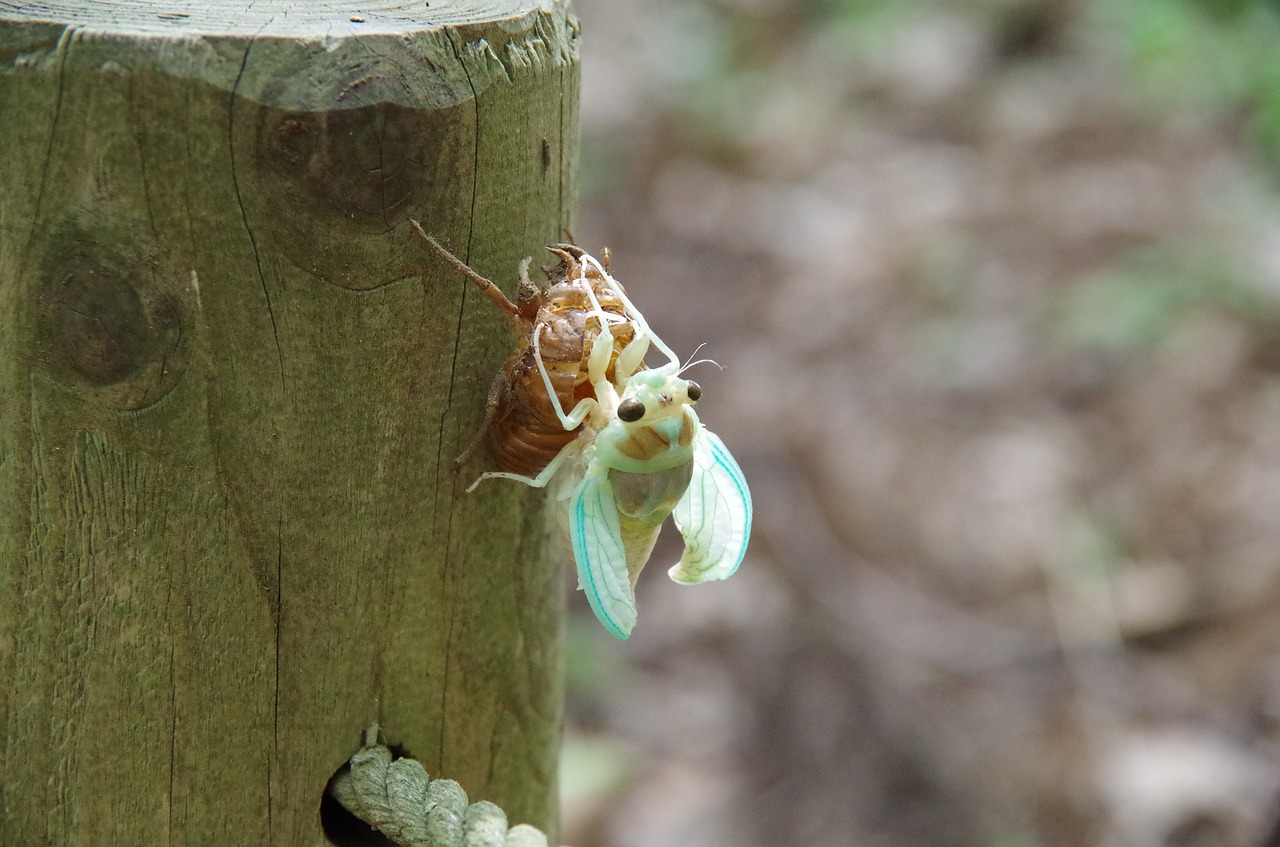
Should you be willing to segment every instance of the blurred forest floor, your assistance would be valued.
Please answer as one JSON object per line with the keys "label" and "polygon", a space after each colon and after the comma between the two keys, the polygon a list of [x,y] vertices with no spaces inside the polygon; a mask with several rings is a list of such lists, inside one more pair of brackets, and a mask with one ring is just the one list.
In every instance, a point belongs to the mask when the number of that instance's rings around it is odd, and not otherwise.
{"label": "blurred forest floor", "polygon": [[639,586],[640,621],[630,643],[613,645],[575,601],[564,786],[566,843],[582,847],[949,847],[1276,845],[1280,800],[1280,56],[1280,8],[1247,0],[937,0],[920,4],[848,0],[575,0],[584,27],[582,204],[576,235],[585,248],[612,247],[615,271],[656,330],[684,356],[696,349],[725,366],[695,369],[706,394],[698,413],[740,459],[756,499],[755,537],[738,576],[714,586],[678,588],[662,574],[679,549],[670,527]]}

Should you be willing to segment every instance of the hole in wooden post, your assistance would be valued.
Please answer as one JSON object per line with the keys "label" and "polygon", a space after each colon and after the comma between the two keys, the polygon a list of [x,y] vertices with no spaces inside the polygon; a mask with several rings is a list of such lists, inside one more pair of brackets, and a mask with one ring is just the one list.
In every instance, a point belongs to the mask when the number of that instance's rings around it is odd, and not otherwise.
{"label": "hole in wooden post", "polygon": [[[396,843],[368,824],[346,808],[335,798],[332,789],[336,781],[350,772],[350,763],[345,763],[334,772],[325,785],[319,808],[319,815],[323,833],[327,842],[335,847],[396,847]],[[389,745],[393,758],[398,759],[409,755],[406,749],[398,745]]]}
{"label": "hole in wooden post", "polygon": [[328,842],[335,847],[395,847],[394,842],[363,821],[343,806],[331,793],[331,786],[338,777],[349,770],[349,765],[343,764],[326,783],[319,808],[319,814],[324,836]]}

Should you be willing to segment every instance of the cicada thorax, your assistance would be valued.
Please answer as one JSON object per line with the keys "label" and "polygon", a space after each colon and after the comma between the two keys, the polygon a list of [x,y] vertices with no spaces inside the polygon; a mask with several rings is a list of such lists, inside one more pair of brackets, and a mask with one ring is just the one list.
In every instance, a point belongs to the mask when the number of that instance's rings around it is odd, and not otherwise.
{"label": "cicada thorax", "polygon": [[692,450],[692,443],[697,425],[697,417],[687,407],[679,415],[651,424],[626,427],[625,437],[614,440],[611,446],[618,454],[636,465],[649,468],[639,476],[650,476],[653,472],[687,462]]}
{"label": "cicada thorax", "polygon": [[582,262],[585,252],[575,246],[560,244],[548,248],[561,258],[560,264],[548,271],[548,283],[537,291],[523,292],[517,300],[521,318],[528,322],[528,328],[500,377],[506,384],[499,393],[488,439],[496,466],[505,472],[535,477],[566,446],[576,438],[581,428],[566,430],[549,395],[537,362],[540,357],[562,411],[568,412],[582,400],[595,397],[588,375],[588,359],[602,327],[598,310],[617,317],[609,322],[614,344],[607,375],[612,383],[618,353],[636,337],[638,329],[628,314],[616,282],[595,262]]}

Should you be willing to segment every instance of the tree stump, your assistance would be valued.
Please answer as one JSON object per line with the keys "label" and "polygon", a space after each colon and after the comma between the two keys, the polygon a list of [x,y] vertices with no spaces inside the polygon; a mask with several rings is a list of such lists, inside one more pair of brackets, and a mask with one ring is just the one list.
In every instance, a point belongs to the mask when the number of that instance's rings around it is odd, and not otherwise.
{"label": "tree stump", "polygon": [[389,741],[521,821],[554,830],[561,681],[562,569],[547,564],[543,496],[516,485],[487,484],[468,497],[451,467],[479,423],[488,386],[513,343],[501,315],[470,284],[426,255],[405,221],[413,217],[480,272],[513,290],[516,265],[571,226],[577,135],[577,27],[564,0],[291,3],[212,0],[199,4],[54,0],[0,7],[0,479],[0,845],[325,845],[318,814],[325,785],[376,720]]}

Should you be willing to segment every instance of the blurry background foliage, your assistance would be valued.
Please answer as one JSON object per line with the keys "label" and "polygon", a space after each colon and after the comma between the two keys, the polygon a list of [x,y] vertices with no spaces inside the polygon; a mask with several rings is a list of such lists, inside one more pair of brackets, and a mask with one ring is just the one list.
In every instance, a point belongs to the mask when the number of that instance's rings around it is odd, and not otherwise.
{"label": "blurry background foliage", "polygon": [[822,847],[1280,845],[1280,168],[1280,2],[1255,0],[647,0],[575,0],[584,27],[582,208],[575,234],[585,248],[612,247],[615,271],[657,331],[685,356],[700,344],[725,370],[699,365],[700,415],[742,462],[757,501],[756,536],[740,573],[723,584],[682,589],[664,578],[679,545],[667,537],[638,585],[640,622],[627,645],[606,637],[577,594],[569,637],[570,709],[564,768],[565,842],[580,847]]}

